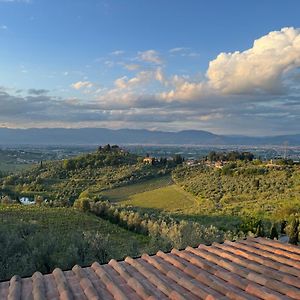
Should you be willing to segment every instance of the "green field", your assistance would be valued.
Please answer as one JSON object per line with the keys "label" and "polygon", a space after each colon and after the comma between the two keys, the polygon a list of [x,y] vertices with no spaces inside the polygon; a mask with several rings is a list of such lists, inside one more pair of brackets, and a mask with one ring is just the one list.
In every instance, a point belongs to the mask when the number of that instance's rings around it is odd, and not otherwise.
{"label": "green field", "polygon": [[163,187],[149,191],[138,193],[130,196],[128,200],[121,202],[124,204],[144,208],[156,209],[161,211],[175,213],[186,213],[192,210],[197,209],[198,205],[197,199],[179,187],[174,184],[167,186]]}
{"label": "green field", "polygon": [[105,200],[107,200],[111,202],[118,202],[122,201],[129,200],[135,195],[146,192],[150,191],[171,185],[173,182],[171,176],[172,175],[167,175],[152,179],[151,179],[134,184],[132,184],[125,186],[104,191],[101,194]]}

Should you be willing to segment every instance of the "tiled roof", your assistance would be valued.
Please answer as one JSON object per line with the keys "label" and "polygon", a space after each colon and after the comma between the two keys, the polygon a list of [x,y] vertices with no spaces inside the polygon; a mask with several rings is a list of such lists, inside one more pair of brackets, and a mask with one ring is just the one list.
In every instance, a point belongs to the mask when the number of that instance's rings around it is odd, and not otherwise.
{"label": "tiled roof", "polygon": [[174,249],[169,253],[158,252],[154,257],[145,254],[140,258],[135,259],[128,257],[123,261],[111,260],[108,264],[102,265],[96,262],[89,267],[83,268],[76,266],[71,270],[63,271],[57,268],[51,274],[43,275],[37,271],[32,277],[22,279],[16,275],[9,281],[0,283],[0,299],[30,299],[34,300],[51,299],[86,299],[90,300],[103,299],[108,300],[112,299],[125,300],[146,299],[150,300],[159,299],[257,299],[300,299],[300,248],[298,247],[263,238],[249,238],[235,242],[226,241],[222,244],[215,243],[210,246],[201,245],[197,248],[188,247],[184,250],[179,251]]}

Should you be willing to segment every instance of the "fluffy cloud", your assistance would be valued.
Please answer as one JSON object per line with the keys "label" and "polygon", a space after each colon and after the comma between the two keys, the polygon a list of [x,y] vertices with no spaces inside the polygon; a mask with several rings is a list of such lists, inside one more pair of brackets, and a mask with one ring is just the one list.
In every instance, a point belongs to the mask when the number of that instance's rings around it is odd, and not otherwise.
{"label": "fluffy cloud", "polygon": [[78,82],[71,84],[71,87],[77,90],[79,90],[83,88],[91,88],[93,87],[93,83],[88,81],[78,81]]}
{"label": "fluffy cloud", "polygon": [[292,86],[292,80],[299,76],[297,72],[293,77],[289,76],[290,73],[300,67],[300,29],[296,29],[292,28],[284,28],[280,31],[274,31],[254,41],[253,47],[242,52],[237,51],[233,53],[221,53],[213,60],[209,64],[205,79],[201,81],[177,80],[173,80],[173,87],[170,91],[162,93],[162,97],[168,101],[202,100],[208,96],[215,96],[222,97],[228,95],[277,95],[286,94]]}
{"label": "fluffy cloud", "polygon": [[135,77],[129,78],[126,76],[116,79],[114,83],[116,88],[121,89],[131,89],[135,87],[136,87],[140,88],[148,83],[152,80],[156,79],[157,80],[162,80],[163,76],[161,73],[160,69],[158,69],[154,71],[142,71],[138,73]]}
{"label": "fluffy cloud", "polygon": [[[72,84],[73,89],[90,93],[84,95],[86,99],[62,99],[49,96],[51,92],[47,93],[42,90],[28,90],[25,96],[21,96],[24,91],[13,95],[10,90],[0,89],[0,120],[6,124],[19,122],[26,125],[29,119],[48,126],[59,124],[67,126],[143,127],[175,130],[193,128],[213,131],[219,133],[254,134],[258,132],[262,134],[272,133],[276,134],[296,132],[300,132],[300,29],[284,28],[282,30],[272,32],[256,40],[251,48],[240,52],[222,53],[209,63],[209,67],[202,77],[177,75],[169,75],[157,51],[151,50],[139,53],[139,60],[149,64],[140,63],[138,68],[133,67],[131,71],[137,71],[131,76],[120,76],[112,84],[111,88],[98,89],[96,84],[89,81],[79,81]],[[181,49],[174,49],[172,53],[180,53]]]}
{"label": "fluffy cloud", "polygon": [[142,61],[147,62],[153,63],[159,65],[163,63],[163,61],[159,55],[159,53],[155,50],[146,50],[148,51],[138,52],[138,59]]}
{"label": "fluffy cloud", "polygon": [[237,51],[233,53],[222,53],[214,60],[210,62],[207,72],[208,82],[212,88],[228,94],[250,94],[258,92],[277,94],[282,92],[284,88],[282,79],[287,72],[300,66],[300,30],[292,28],[284,28],[280,31],[274,31],[254,41],[253,47],[245,51],[241,52]]}

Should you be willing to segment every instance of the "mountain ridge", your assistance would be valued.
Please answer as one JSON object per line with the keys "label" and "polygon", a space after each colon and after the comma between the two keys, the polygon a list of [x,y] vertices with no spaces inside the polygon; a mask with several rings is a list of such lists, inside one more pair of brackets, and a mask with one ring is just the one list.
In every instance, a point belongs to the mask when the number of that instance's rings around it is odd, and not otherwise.
{"label": "mountain ridge", "polygon": [[20,145],[24,144],[31,145],[72,145],[95,144],[104,144],[108,143],[115,144],[136,144],[179,145],[282,145],[287,144],[290,146],[300,146],[300,134],[284,135],[273,136],[255,137],[239,135],[220,135],[201,130],[184,130],[176,132],[160,131],[152,131],[145,129],[118,129],[96,128],[36,128],[22,129],[0,128],[0,145]]}

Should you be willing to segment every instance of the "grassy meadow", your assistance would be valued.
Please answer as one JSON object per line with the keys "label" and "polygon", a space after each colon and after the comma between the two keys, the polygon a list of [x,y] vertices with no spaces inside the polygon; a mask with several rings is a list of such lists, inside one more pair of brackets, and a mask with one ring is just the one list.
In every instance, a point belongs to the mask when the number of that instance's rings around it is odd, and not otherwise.
{"label": "grassy meadow", "polygon": [[170,185],[148,191],[135,194],[130,196],[128,200],[120,202],[123,204],[129,205],[137,207],[153,209],[169,213],[186,213],[189,211],[197,209],[198,203],[195,197],[174,184]]}
{"label": "grassy meadow", "polygon": [[153,178],[148,180],[144,180],[140,182],[116,188],[106,190],[101,192],[102,197],[106,200],[110,201],[111,202],[122,202],[126,200],[130,200],[135,196],[139,195],[139,194],[151,191],[165,187],[173,184],[173,181],[170,174],[162,176],[155,178]]}

